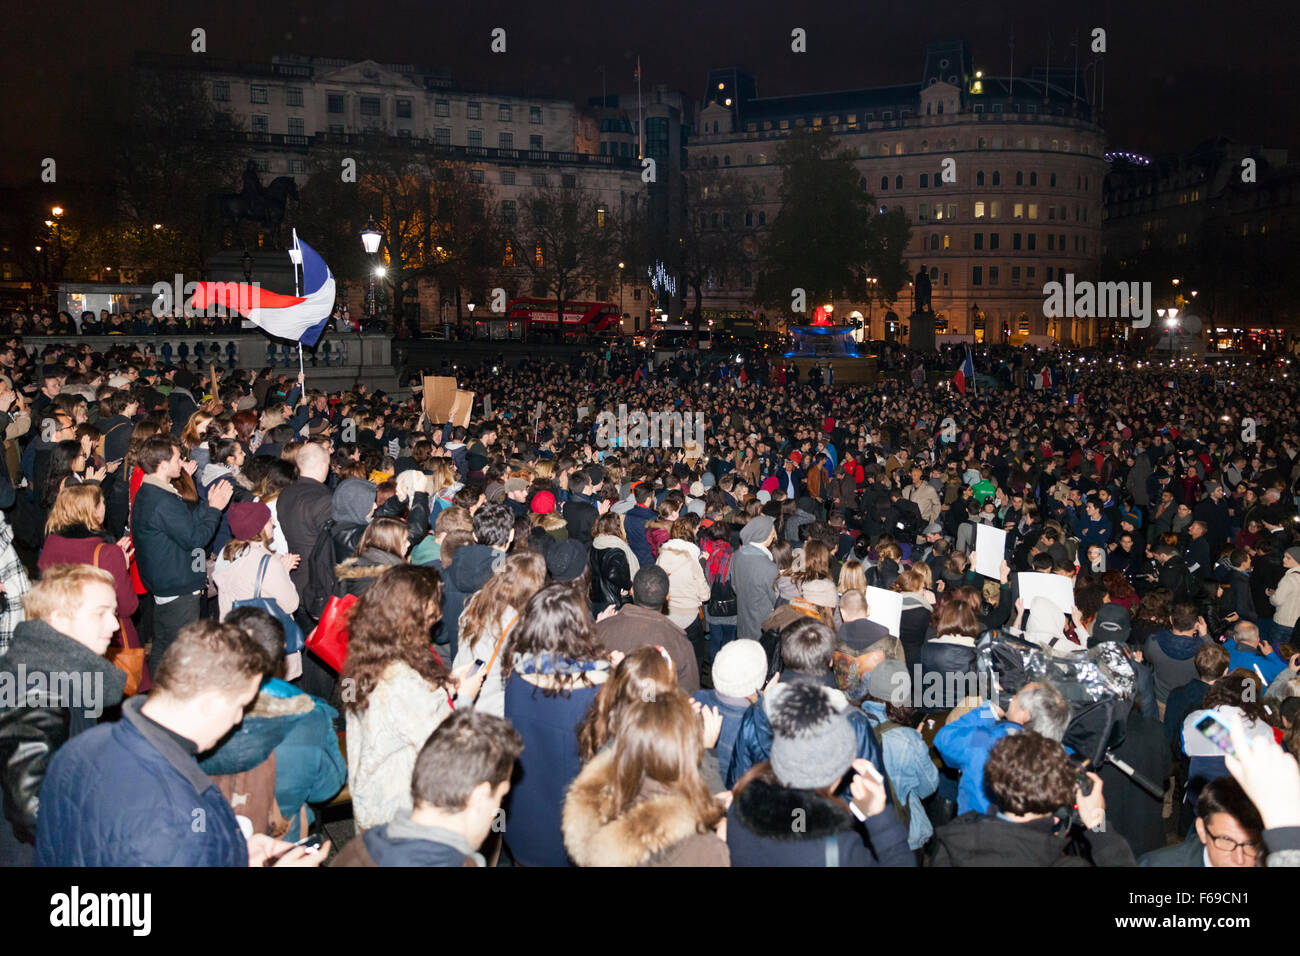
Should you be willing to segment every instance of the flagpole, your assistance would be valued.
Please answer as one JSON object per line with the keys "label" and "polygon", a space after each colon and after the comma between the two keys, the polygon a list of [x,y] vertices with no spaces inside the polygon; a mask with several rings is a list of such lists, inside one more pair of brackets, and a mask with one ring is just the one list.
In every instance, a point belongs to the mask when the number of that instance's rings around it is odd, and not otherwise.
{"label": "flagpole", "polygon": [[[300,274],[299,270],[301,266],[301,254],[295,227],[293,233],[293,253],[291,257],[294,267],[295,289],[295,297],[301,298]],[[298,346],[300,369],[300,378],[305,378],[302,344],[299,339]],[[305,381],[303,387],[305,392]]]}
{"label": "flagpole", "polygon": [[643,149],[643,125],[640,58],[638,54],[637,61],[637,68],[636,72],[637,80],[638,114],[638,162],[644,157]]}

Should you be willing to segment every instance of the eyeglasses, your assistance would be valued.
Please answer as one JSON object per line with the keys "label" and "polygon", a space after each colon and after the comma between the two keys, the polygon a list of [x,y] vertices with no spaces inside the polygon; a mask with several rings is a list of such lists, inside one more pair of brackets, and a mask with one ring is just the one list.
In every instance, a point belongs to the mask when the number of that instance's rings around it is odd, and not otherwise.
{"label": "eyeglasses", "polygon": [[1248,857],[1253,858],[1257,855],[1259,847],[1257,842],[1237,842],[1228,837],[1216,835],[1206,827],[1206,832],[1217,849],[1226,853],[1232,853],[1239,849]]}

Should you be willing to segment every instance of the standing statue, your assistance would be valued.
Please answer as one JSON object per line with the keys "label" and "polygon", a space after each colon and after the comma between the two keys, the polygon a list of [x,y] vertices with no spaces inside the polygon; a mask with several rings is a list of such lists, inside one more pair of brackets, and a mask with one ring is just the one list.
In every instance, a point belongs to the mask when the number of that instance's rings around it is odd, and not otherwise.
{"label": "standing statue", "polygon": [[246,164],[242,178],[242,188],[239,193],[213,194],[208,198],[207,223],[219,215],[221,228],[237,228],[239,221],[248,220],[257,223],[269,234],[271,241],[278,245],[280,228],[284,218],[288,198],[298,199],[296,183],[292,176],[279,176],[265,187],[261,186],[255,161],[249,160]]}
{"label": "standing statue", "polygon": [[932,289],[931,281],[926,268],[923,264],[914,279],[915,307],[915,312],[932,311],[931,303]]}

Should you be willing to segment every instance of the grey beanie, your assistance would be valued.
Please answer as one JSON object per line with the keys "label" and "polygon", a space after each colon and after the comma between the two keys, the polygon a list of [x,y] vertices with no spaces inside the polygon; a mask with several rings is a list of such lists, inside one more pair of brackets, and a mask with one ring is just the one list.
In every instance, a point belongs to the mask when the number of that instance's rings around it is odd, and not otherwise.
{"label": "grey beanie", "polygon": [[701,479],[701,483],[706,490],[714,487],[716,480],[714,476],[711,472],[705,472]]}
{"label": "grey beanie", "polygon": [[1294,547],[1287,548],[1284,554],[1289,556],[1298,563],[1300,563],[1300,546],[1292,546]]}
{"label": "grey beanie", "polygon": [[332,517],[339,525],[351,525],[366,524],[371,510],[376,500],[376,485],[366,479],[350,478],[339,483],[333,495],[332,510]]}
{"label": "grey beanie", "polygon": [[790,788],[815,790],[836,784],[844,775],[857,755],[856,735],[845,712],[849,703],[841,691],[820,685],[799,682],[775,685],[764,697],[764,706],[774,733],[770,756],[772,768],[781,783]]}
{"label": "grey beanie", "polygon": [[902,661],[884,660],[870,673],[867,685],[868,693],[871,697],[901,706],[910,706],[912,687],[906,664]]}
{"label": "grey beanie", "polygon": [[741,530],[740,535],[742,545],[755,544],[763,544],[771,534],[774,529],[774,521],[770,516],[760,515],[751,519]]}

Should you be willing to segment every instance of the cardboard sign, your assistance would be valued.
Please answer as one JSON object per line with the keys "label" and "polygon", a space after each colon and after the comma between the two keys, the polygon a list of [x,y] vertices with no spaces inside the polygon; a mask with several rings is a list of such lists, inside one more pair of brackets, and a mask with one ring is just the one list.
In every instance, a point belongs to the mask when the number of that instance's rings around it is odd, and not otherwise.
{"label": "cardboard sign", "polygon": [[485,394],[482,401],[483,417],[486,421],[492,419],[492,407],[490,394]]}
{"label": "cardboard sign", "polygon": [[866,597],[868,608],[867,619],[886,627],[893,637],[900,637],[902,605],[903,597],[901,593],[875,587],[867,586]]}
{"label": "cardboard sign", "polygon": [[455,425],[461,427],[468,427],[470,421],[475,392],[459,390],[455,391],[448,419]]}
{"label": "cardboard sign", "polygon": [[436,426],[443,425],[449,420],[457,389],[457,383],[455,377],[424,376],[423,405],[425,413],[431,423]]}
{"label": "cardboard sign", "polygon": [[1001,564],[1005,556],[1006,530],[983,524],[975,524],[975,543],[974,552],[977,558],[974,569],[977,573],[997,581],[1001,581]]}
{"label": "cardboard sign", "polygon": [[1037,572],[1021,572],[1016,576],[1023,608],[1028,612],[1035,598],[1041,596],[1049,600],[1068,617],[1075,605],[1073,579],[1062,575]]}

